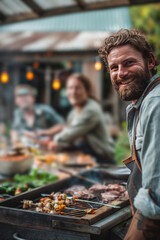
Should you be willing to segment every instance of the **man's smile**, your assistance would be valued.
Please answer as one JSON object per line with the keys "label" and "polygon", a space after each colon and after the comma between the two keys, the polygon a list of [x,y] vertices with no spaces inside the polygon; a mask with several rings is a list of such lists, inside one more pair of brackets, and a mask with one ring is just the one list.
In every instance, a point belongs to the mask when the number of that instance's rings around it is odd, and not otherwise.
{"label": "man's smile", "polygon": [[131,84],[134,80],[135,79],[132,79],[124,82],[120,82],[119,85],[122,86],[127,86]]}

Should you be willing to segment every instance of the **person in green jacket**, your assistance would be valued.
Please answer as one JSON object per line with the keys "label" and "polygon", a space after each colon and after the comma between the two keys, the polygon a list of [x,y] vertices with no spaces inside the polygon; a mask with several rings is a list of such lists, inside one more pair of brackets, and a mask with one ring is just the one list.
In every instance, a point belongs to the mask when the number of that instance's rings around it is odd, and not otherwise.
{"label": "person in green jacket", "polygon": [[30,137],[34,136],[34,132],[38,130],[40,130],[47,129],[54,125],[58,125],[63,123],[63,118],[51,107],[45,104],[39,104],[35,103],[36,95],[35,89],[29,85],[23,84],[22,85],[18,85],[15,89],[15,103],[17,107],[14,111],[13,120],[11,128],[11,139],[13,143],[14,143],[20,140],[23,136],[27,134]]}

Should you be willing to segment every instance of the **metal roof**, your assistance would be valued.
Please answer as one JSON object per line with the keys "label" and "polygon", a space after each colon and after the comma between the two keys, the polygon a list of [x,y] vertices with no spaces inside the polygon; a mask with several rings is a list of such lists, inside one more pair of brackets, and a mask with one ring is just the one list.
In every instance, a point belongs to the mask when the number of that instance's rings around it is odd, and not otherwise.
{"label": "metal roof", "polygon": [[97,50],[101,45],[104,40],[109,34],[105,32],[86,32],[66,33],[67,32],[60,33],[41,33],[26,32],[22,33],[1,33],[0,36],[0,52],[9,52],[13,51],[30,52],[40,52],[55,51],[59,52],[66,51],[76,51]]}
{"label": "metal roof", "polygon": [[129,12],[128,7],[119,7],[121,8],[116,8],[94,11],[78,13],[75,13],[64,15],[40,19],[32,20],[5,25],[0,26],[0,32],[21,32],[25,31],[44,32],[64,32],[87,31],[102,31],[113,32],[118,30],[121,28],[131,28],[131,21]]}
{"label": "metal roof", "polygon": [[78,12],[81,12],[93,10],[117,7],[122,6],[127,6],[139,4],[159,2],[159,0],[0,0],[0,24],[4,24],[31,19],[41,18],[45,17],[58,15],[63,14]]}

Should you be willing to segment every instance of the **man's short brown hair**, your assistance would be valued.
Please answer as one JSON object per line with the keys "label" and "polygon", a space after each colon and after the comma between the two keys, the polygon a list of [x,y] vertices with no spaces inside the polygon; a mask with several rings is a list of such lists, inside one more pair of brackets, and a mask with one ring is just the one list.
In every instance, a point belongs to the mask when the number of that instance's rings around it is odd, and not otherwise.
{"label": "man's short brown hair", "polygon": [[[140,32],[138,30],[134,30],[122,29],[115,33],[114,33],[105,39],[104,45],[99,49],[100,58],[101,57],[102,57],[106,65],[106,66],[108,70],[108,61],[107,59],[110,52],[113,48],[126,45],[130,45],[140,52],[141,52],[143,57],[145,61],[148,61],[150,57],[150,53],[152,52],[153,53],[151,46],[144,35]],[[156,61],[155,66],[151,71],[153,75],[157,73],[157,71],[156,66],[159,64],[157,60]]]}

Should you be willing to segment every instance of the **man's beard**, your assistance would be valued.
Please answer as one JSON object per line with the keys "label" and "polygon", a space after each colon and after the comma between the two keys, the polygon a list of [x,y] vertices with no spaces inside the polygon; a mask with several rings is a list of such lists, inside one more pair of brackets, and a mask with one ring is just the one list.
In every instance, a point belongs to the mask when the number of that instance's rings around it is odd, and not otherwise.
{"label": "man's beard", "polygon": [[132,78],[133,80],[133,84],[131,83],[130,85],[126,86],[120,86],[120,80],[118,80],[115,84],[114,82],[114,86],[119,95],[122,100],[127,101],[135,100],[139,99],[141,95],[142,95],[148,84],[150,80],[150,74],[147,66],[146,65],[144,71],[140,71],[136,72],[133,76],[133,74],[128,77],[122,79],[122,81],[124,84],[126,80],[127,83],[127,80]]}
{"label": "man's beard", "polygon": [[27,106],[23,106],[22,109],[23,112],[28,113],[32,111],[33,111],[33,106],[29,105],[25,105]]}

